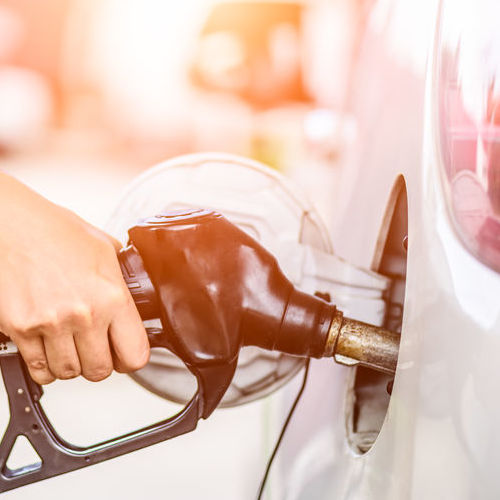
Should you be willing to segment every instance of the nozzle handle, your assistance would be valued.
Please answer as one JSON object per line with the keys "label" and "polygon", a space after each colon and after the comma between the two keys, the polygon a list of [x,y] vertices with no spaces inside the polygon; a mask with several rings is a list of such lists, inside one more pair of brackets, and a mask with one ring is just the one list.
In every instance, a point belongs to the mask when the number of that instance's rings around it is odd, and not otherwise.
{"label": "nozzle handle", "polygon": [[[232,374],[230,367],[210,366],[199,367],[187,366],[198,380],[198,390],[186,406],[177,414],[167,419],[127,434],[87,447],[76,446],[63,439],[52,426],[41,404],[43,389],[32,380],[19,353],[15,352],[0,353],[0,366],[9,401],[10,421],[0,443],[0,493],[68,472],[86,467],[172,438],[191,431],[195,429],[200,418],[206,418],[218,404],[231,380]],[[15,470],[8,468],[7,462],[17,438],[22,435],[27,438],[42,461]],[[156,331],[149,331],[148,336],[152,347],[165,347],[163,334]]]}

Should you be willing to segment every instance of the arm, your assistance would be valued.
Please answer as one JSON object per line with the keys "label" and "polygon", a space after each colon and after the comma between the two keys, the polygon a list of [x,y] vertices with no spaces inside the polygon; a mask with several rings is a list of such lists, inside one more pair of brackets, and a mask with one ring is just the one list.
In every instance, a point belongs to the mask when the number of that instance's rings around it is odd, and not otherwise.
{"label": "arm", "polygon": [[122,277],[116,254],[118,243],[68,210],[53,204],[18,181],[4,174],[0,174],[0,329],[16,343],[33,379],[40,384],[47,384],[56,378],[67,379],[82,375],[89,380],[98,381],[107,377],[114,369],[125,372],[137,370],[147,363],[149,356],[149,347],[146,334],[139,315]]}

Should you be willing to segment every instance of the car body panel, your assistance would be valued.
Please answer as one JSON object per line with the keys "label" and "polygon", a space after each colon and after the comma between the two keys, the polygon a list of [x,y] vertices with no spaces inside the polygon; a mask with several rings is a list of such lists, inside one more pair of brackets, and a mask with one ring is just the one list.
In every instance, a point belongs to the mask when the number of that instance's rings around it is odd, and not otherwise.
{"label": "car body panel", "polygon": [[[300,423],[291,432],[298,434],[311,430],[309,441],[295,459],[283,499],[423,499],[499,498],[500,479],[496,470],[500,457],[498,425],[500,414],[497,356],[500,336],[500,275],[481,263],[466,250],[452,227],[443,192],[436,130],[435,81],[435,37],[440,2],[380,1],[373,7],[359,59],[353,93],[353,108],[358,134],[338,191],[342,193],[332,230],[334,247],[339,255],[361,266],[370,267],[379,242],[379,232],[394,183],[400,174],[404,177],[408,194],[409,239],[405,304],[399,362],[392,395],[384,424],[374,446],[362,456],[349,449],[344,428],[345,412],[349,402],[341,399],[350,378],[336,368],[322,364],[314,368],[303,408],[313,405],[328,406],[330,413],[322,420],[297,418]],[[420,34],[416,43],[398,40],[394,33]],[[397,14],[404,9],[404,20]]]}

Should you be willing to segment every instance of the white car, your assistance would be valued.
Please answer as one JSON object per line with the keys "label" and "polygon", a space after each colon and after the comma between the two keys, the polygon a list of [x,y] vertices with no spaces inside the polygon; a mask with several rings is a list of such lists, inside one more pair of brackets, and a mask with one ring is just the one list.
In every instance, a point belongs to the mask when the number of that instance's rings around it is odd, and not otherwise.
{"label": "white car", "polygon": [[[496,73],[500,68],[500,39],[496,25],[500,9],[495,0],[477,0],[474,4],[461,0],[373,0],[366,16],[359,19],[363,38],[356,58],[349,105],[356,122],[357,136],[350,147],[339,186],[331,189],[341,197],[332,201],[332,236],[334,253],[359,268],[375,271],[392,279],[379,320],[388,328],[401,331],[401,345],[396,379],[363,369],[341,367],[328,359],[312,363],[308,385],[272,469],[267,492],[269,498],[293,500],[334,499],[459,499],[500,497],[500,479],[496,470],[500,453],[497,352],[500,347],[500,168],[495,156],[498,130]],[[292,384],[262,412],[253,405],[215,414],[193,434],[77,472],[8,493],[10,498],[30,498],[35,495],[62,498],[71,489],[72,498],[137,498],[156,495],[190,498],[253,498],[256,487],[255,456],[264,464],[268,454],[261,453],[262,430],[271,445],[282,419],[273,414],[273,404],[284,415],[296,389]],[[150,401],[131,380],[116,379],[87,391],[99,396],[99,419],[94,428],[82,397],[86,384],[80,381],[55,385],[45,396],[49,408],[66,418],[68,434],[76,434],[84,445],[109,436],[102,429],[120,433],[164,416],[164,401]],[[345,305],[354,318],[366,315],[367,301],[357,300],[364,283],[342,282],[349,299]],[[252,425],[263,415],[271,416],[272,430]],[[219,437],[224,433],[230,446]]]}
{"label": "white car", "polygon": [[297,499],[500,499],[500,433],[499,373],[500,332],[500,4],[494,0],[393,1],[375,0],[364,22],[362,39],[351,86],[351,108],[356,120],[357,134],[341,184],[336,191],[342,194],[334,213],[333,244],[337,254],[353,263],[394,278],[387,297],[386,326],[402,329],[399,360],[391,397],[386,390],[387,378],[362,370],[338,368],[324,361],[313,367],[312,379],[282,449],[276,498]]}

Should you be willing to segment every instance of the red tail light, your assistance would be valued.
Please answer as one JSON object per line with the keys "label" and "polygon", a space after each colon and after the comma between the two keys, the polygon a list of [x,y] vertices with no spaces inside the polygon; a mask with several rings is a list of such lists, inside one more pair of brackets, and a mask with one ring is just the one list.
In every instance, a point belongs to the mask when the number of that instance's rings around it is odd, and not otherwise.
{"label": "red tail light", "polygon": [[[500,272],[500,39],[498,27],[489,20],[499,18],[500,6],[489,0],[470,3],[460,0],[444,2],[441,20],[438,73],[439,129],[442,159],[448,201],[454,225],[465,246],[484,263]],[[484,23],[478,22],[484,13]]]}

